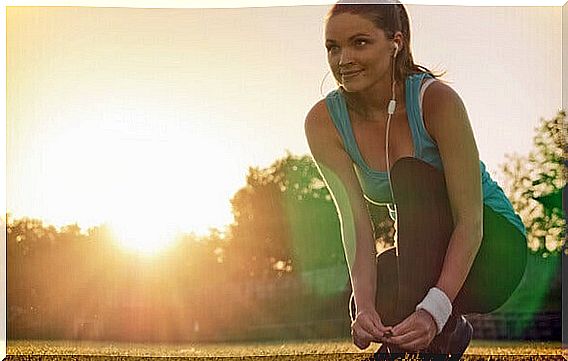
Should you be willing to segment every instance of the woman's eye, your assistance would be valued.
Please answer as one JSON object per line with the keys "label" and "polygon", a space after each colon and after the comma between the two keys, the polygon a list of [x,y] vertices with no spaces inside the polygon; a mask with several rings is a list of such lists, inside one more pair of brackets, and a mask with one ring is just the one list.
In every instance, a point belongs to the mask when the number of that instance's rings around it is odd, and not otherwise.
{"label": "woman's eye", "polygon": [[331,45],[326,47],[328,52],[331,52],[329,53],[337,51],[338,47],[339,46]]}
{"label": "woman's eye", "polygon": [[359,39],[355,41],[355,44],[358,46],[363,46],[367,44],[367,41],[363,39]]}

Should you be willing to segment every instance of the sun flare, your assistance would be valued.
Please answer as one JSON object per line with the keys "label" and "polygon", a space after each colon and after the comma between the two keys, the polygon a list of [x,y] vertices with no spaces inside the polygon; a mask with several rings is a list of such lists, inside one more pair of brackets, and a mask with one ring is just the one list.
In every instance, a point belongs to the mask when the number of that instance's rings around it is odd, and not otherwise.
{"label": "sun flare", "polygon": [[164,251],[173,246],[176,240],[176,230],[169,227],[165,224],[158,224],[151,222],[139,221],[137,222],[130,222],[112,223],[111,228],[113,232],[115,240],[122,250],[144,256],[154,256]]}

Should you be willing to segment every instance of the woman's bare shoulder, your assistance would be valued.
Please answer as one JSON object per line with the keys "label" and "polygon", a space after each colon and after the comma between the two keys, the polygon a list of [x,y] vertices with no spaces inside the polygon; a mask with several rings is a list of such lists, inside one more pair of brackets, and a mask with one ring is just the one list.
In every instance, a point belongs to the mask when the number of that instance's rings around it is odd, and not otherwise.
{"label": "woman's bare shoulder", "polygon": [[457,101],[462,102],[457,92],[450,86],[445,82],[440,80],[436,80],[426,89],[424,94],[423,103],[424,112],[430,111],[431,112],[435,112],[441,108],[446,107],[453,104]]}
{"label": "woman's bare shoulder", "polygon": [[330,119],[329,114],[327,110],[325,99],[322,99],[315,103],[312,107],[306,116],[305,123],[306,130],[309,130],[321,127],[325,127],[329,123]]}
{"label": "woman's bare shoulder", "polygon": [[327,144],[328,145],[333,144],[334,141],[339,141],[339,137],[336,131],[327,108],[325,99],[323,99],[314,104],[306,116],[305,123],[305,128],[306,136],[311,147],[316,146],[316,147]]}
{"label": "woman's bare shoulder", "polygon": [[432,83],[425,91],[422,106],[424,124],[429,134],[436,140],[439,127],[444,125],[447,121],[454,121],[458,118],[467,119],[465,107],[461,98],[457,92],[450,86],[444,82],[439,80]]}

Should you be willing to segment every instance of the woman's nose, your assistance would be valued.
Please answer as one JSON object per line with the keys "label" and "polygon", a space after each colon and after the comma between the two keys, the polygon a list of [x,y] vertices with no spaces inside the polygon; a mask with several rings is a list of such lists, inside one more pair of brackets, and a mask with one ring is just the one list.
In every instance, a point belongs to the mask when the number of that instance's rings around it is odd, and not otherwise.
{"label": "woman's nose", "polygon": [[348,64],[352,62],[352,55],[350,51],[346,50],[342,50],[340,54],[339,61],[339,66]]}

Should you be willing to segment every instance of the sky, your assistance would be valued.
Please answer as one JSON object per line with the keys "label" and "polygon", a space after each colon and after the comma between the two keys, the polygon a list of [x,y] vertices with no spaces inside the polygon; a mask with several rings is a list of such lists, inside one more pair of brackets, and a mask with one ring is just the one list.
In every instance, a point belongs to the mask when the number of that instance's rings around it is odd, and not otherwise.
{"label": "sky", "polygon": [[[16,216],[38,217],[55,226],[78,222],[82,229],[106,222],[129,228],[152,227],[163,230],[205,233],[209,227],[221,227],[232,222],[229,199],[244,185],[249,166],[266,167],[289,151],[300,156],[309,152],[302,124],[311,106],[335,87],[329,76],[319,89],[327,70],[323,36],[323,19],[329,5],[313,6],[222,9],[95,7],[7,7],[6,92],[7,211]],[[480,7],[407,5],[411,20],[414,60],[436,71],[446,71],[444,78],[460,94],[467,108],[481,157],[496,180],[506,153],[528,154],[537,120],[554,116],[561,107],[561,7]]]}

